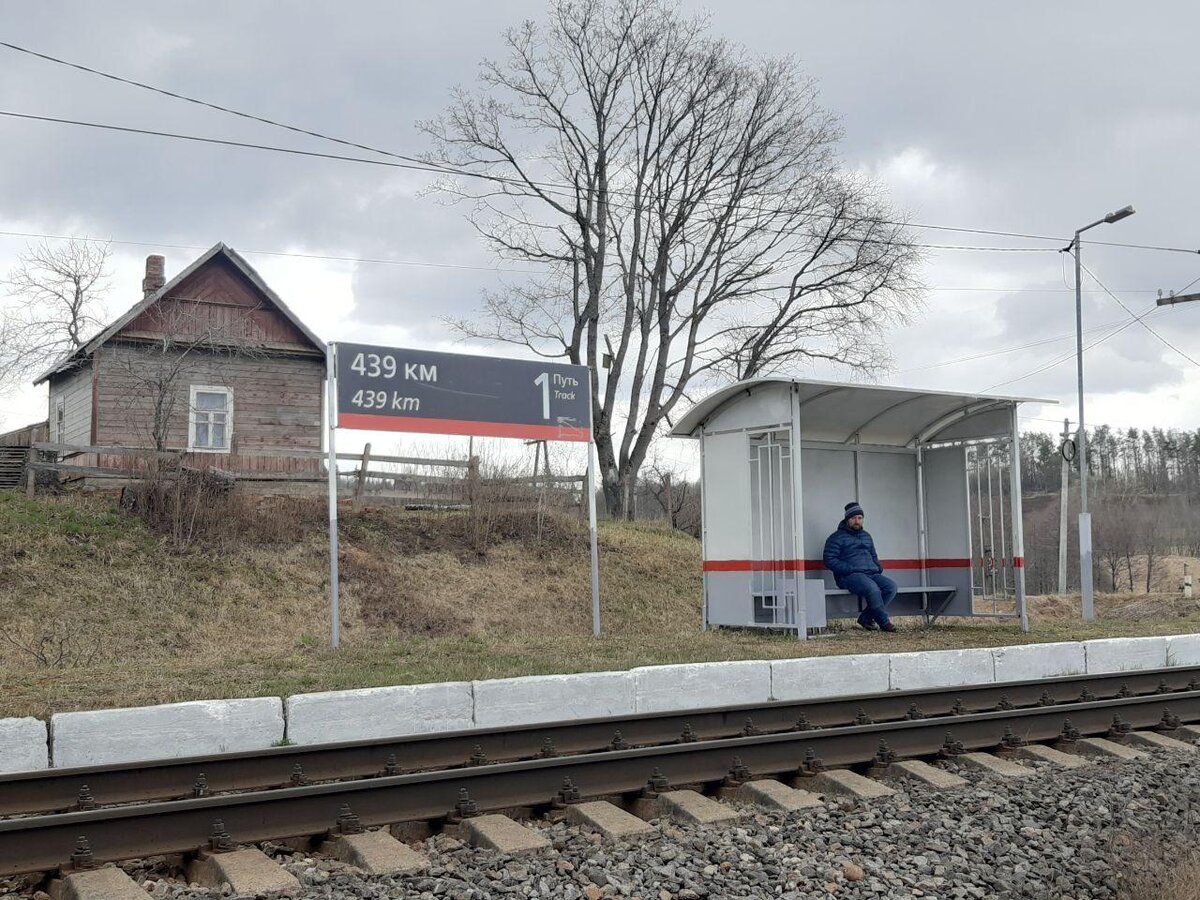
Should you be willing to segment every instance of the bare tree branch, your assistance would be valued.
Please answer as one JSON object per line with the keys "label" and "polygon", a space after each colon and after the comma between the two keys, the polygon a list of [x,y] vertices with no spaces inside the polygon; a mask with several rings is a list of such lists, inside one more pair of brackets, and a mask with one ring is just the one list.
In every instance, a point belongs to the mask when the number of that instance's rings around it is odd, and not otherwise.
{"label": "bare tree branch", "polygon": [[[467,335],[513,344],[591,367],[594,431],[609,511],[631,513],[631,492],[655,436],[689,389],[721,380],[751,378],[819,359],[874,372],[887,364],[884,334],[915,308],[920,287],[914,275],[921,259],[906,230],[881,200],[878,186],[843,172],[836,154],[840,125],[818,102],[816,86],[791,60],[760,60],[706,34],[705,20],[684,18],[667,0],[554,0],[545,26],[528,22],[507,34],[508,58],[484,63],[478,92],[459,90],[443,118],[422,125],[436,145],[430,161],[466,168],[495,180],[483,187],[447,181],[438,186],[450,201],[469,202],[472,224],[498,256],[542,266],[545,274],[485,299],[483,317],[455,324]],[[601,384],[600,337],[612,340],[612,361]]]}
{"label": "bare tree branch", "polygon": [[106,314],[102,299],[108,288],[109,245],[73,239],[53,244],[47,242],[29,247],[0,284],[10,297],[0,309],[0,385],[11,390],[28,378],[34,377],[77,349],[103,328]]}

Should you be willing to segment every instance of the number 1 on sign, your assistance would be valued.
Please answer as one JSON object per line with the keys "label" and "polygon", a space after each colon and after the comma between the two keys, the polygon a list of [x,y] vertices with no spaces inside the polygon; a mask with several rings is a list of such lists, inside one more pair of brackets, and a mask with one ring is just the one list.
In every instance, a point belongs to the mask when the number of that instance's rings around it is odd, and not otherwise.
{"label": "number 1 on sign", "polygon": [[548,373],[544,372],[535,379],[533,383],[542,387],[542,395],[543,417],[546,421],[550,419],[550,390]]}

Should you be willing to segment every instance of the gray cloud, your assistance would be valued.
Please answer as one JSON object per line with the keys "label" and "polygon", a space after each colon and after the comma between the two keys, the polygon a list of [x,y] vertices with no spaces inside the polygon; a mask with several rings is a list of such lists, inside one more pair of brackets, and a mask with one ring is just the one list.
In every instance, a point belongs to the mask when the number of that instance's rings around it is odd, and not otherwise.
{"label": "gray cloud", "polygon": [[[792,0],[745,0],[737,4],[709,4],[713,30],[761,55],[796,54],[820,84],[824,102],[844,117],[846,165],[876,174],[918,221],[1062,235],[1126,202],[1139,207],[1135,218],[1090,233],[1097,239],[1200,247],[1192,201],[1200,192],[1194,149],[1200,142],[1200,85],[1189,62],[1200,11],[1181,0],[1138,11],[1124,3],[799,3]],[[327,9],[276,2],[89,3],[72,0],[7,10],[5,39],[156,84],[401,152],[418,153],[426,144],[415,123],[442,111],[452,85],[472,82],[480,59],[502,53],[502,29],[545,12],[541,0],[501,0],[486,4],[350,3]],[[420,195],[425,176],[393,170],[0,119],[0,226],[204,245],[221,239],[237,246],[483,266],[494,265],[458,209]],[[1071,294],[932,292],[924,318],[896,333],[897,380],[968,391],[1038,368],[1069,350],[1070,341],[940,369],[905,370],[1073,330]],[[0,49],[0,108],[338,152],[337,147],[148,94]],[[341,325],[350,333],[400,323],[418,340],[446,341],[441,316],[468,315],[505,276],[481,270],[360,265],[352,280],[355,309]],[[1176,389],[1200,403],[1194,369],[1135,324],[1089,354],[1090,388],[1100,396]],[[1063,288],[1060,258],[1052,254],[945,252],[933,253],[925,280],[933,287]],[[1084,261],[1134,309],[1144,310],[1154,295],[1122,291],[1178,288],[1200,274],[1200,257],[1087,246]],[[1200,304],[1147,320],[1188,353],[1200,357]],[[1075,388],[1072,363],[1015,384],[1012,391],[1070,399]],[[1025,244],[1001,238],[921,230],[922,239],[936,243]],[[1084,310],[1088,324],[1124,316],[1109,298],[1093,292]],[[0,240],[0,264],[6,265],[20,244]],[[185,265],[188,253],[170,250],[171,264]],[[701,11],[706,4],[685,0],[684,9]]]}

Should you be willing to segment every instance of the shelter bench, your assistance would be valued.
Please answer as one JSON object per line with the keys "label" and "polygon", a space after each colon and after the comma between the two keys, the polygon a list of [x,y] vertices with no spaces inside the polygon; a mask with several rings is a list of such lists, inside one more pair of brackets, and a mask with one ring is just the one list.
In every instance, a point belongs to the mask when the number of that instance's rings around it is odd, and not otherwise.
{"label": "shelter bench", "polygon": [[[922,615],[927,624],[934,622],[943,612],[957,593],[957,588],[953,586],[917,586],[897,587],[897,600],[906,597],[919,597],[919,606],[912,606],[905,604],[895,609],[889,608],[889,615]],[[848,590],[836,588],[827,588],[824,592],[827,604],[830,599],[846,600],[851,599],[856,600],[859,614],[865,609],[865,603],[862,599]]]}

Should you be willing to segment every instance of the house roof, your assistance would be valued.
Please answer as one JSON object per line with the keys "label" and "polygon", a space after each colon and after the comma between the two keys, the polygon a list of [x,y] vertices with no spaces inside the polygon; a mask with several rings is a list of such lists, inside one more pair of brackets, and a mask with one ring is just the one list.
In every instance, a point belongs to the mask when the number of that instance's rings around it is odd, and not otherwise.
{"label": "house roof", "polygon": [[85,344],[62,358],[51,368],[39,376],[32,384],[38,385],[52,376],[72,367],[92,354],[144,311],[166,297],[186,279],[217,256],[222,256],[227,260],[277,307],[284,316],[311,341],[315,348],[324,350],[325,343],[299,319],[274,290],[270,288],[255,269],[236,251],[222,242],[218,242],[159,289],[131,308]]}
{"label": "house roof", "polygon": [[671,430],[672,437],[695,437],[715,415],[766,385],[796,385],[802,433],[818,440],[904,447],[939,440],[972,440],[1007,432],[1009,410],[1022,402],[1053,404],[1057,401],[1011,396],[934,391],[884,385],[852,384],[781,377],[751,379],[723,388],[697,403]]}

